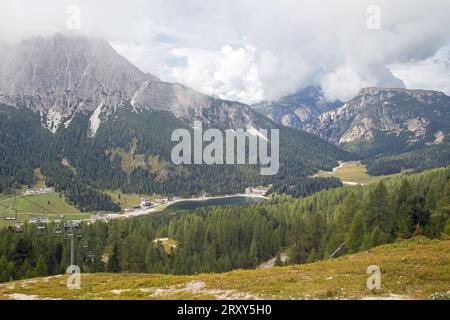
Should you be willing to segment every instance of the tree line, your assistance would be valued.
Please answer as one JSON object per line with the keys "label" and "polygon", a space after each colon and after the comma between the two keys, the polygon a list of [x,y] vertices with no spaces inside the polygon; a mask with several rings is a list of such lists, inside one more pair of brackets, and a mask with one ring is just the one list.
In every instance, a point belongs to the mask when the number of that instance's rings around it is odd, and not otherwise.
{"label": "tree line", "polygon": [[[165,214],[161,213],[150,216],[119,221],[99,222],[83,226],[81,239],[76,241],[76,258],[83,272],[134,272],[185,274],[193,274],[203,272],[223,272],[240,268],[252,268],[283,251],[288,251],[289,263],[305,263],[329,258],[336,249],[342,245],[339,255],[361,251],[379,245],[419,235],[435,238],[444,233],[450,234],[450,167],[408,176],[394,178],[371,185],[358,187],[348,186],[322,191],[301,199],[275,194],[265,203],[241,206],[207,207],[188,213]],[[1,229],[0,234],[0,257],[1,282],[38,275],[63,273],[69,262],[69,241],[62,236],[54,236],[54,224],[49,224],[46,235],[39,235],[35,225],[27,224],[24,233],[17,233],[10,229]],[[175,247],[167,246],[160,238],[169,238],[175,242]]]}

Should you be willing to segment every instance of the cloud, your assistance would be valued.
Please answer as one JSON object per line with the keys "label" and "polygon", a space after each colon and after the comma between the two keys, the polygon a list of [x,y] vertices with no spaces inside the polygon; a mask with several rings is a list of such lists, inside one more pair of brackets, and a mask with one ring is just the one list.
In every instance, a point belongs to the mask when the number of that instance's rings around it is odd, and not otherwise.
{"label": "cloud", "polygon": [[244,47],[234,48],[229,45],[225,45],[219,51],[203,50],[184,48],[171,49],[171,53],[174,57],[186,59],[186,65],[171,67],[169,76],[171,80],[175,80],[196,88],[200,90],[222,98],[241,101],[247,103],[251,103],[259,101],[264,98],[264,92],[259,72],[259,68],[256,58],[255,48],[249,45]]}
{"label": "cloud", "polygon": [[[327,96],[345,100],[355,95],[362,86],[399,86],[433,88],[449,92],[449,80],[445,59],[440,52],[450,45],[450,30],[447,26],[450,19],[450,2],[446,0],[430,0],[425,3],[421,0],[348,0],[344,2],[332,0],[287,0],[271,1],[249,0],[170,0],[89,1],[85,0],[2,0],[0,4],[0,30],[0,41],[12,42],[32,36],[67,31],[67,6],[74,4],[81,8],[81,32],[91,36],[106,38],[121,53],[143,70],[154,74],[164,80],[181,82],[203,92],[248,103],[263,99],[275,99],[311,84],[321,84]],[[366,9],[373,5],[379,6],[381,30],[369,30],[366,22],[371,16]]]}
{"label": "cloud", "polygon": [[402,79],[408,88],[417,89],[426,89],[442,91],[448,95],[450,95],[450,46],[447,46],[440,49],[431,57],[423,60],[415,61],[416,60],[396,64],[389,66],[395,76]]}
{"label": "cloud", "polygon": [[367,87],[372,85],[374,80],[375,79],[367,77],[362,77],[359,72],[350,67],[346,66],[342,66],[337,68],[336,70],[323,76],[321,80],[321,85],[325,94],[326,98],[331,101],[338,99],[344,100],[345,101],[351,99],[360,88]]}
{"label": "cloud", "polygon": [[347,101],[354,97],[357,92],[362,88],[374,86],[379,87],[404,88],[405,86],[402,80],[394,76],[388,68],[382,66],[366,67],[362,69],[358,69],[358,66],[351,66],[345,65],[339,67],[333,72],[325,74],[321,79],[320,84],[324,92],[327,99],[331,101],[338,99],[342,101]]}
{"label": "cloud", "polygon": [[177,81],[200,90],[224,99],[235,100],[250,104],[266,99],[274,99],[294,91],[314,78],[315,70],[304,61],[301,56],[287,56],[280,58],[270,51],[259,51],[252,45],[248,43],[240,46],[223,45],[219,51],[187,48],[175,48],[169,51],[176,58],[184,58],[185,63],[168,69],[168,80]]}

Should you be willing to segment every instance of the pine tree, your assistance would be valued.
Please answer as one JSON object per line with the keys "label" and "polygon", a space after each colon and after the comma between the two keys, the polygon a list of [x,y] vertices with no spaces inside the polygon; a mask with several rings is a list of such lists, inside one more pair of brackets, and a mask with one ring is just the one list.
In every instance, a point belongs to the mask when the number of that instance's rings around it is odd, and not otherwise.
{"label": "pine tree", "polygon": [[23,278],[30,278],[34,277],[33,267],[32,267],[27,258],[24,262],[21,269],[21,273]]}
{"label": "pine tree", "polygon": [[374,230],[374,228],[378,226],[382,232],[390,237],[388,240],[394,239],[394,235],[395,231],[394,226],[394,221],[391,209],[386,186],[384,182],[380,181],[376,186],[375,189],[370,192],[368,201],[367,206],[367,222],[368,230]]}
{"label": "pine tree", "polygon": [[290,262],[295,263],[293,264],[305,263],[307,259],[309,249],[308,240],[306,236],[305,228],[302,224],[296,223],[293,228],[293,230],[290,236],[293,242],[292,246],[290,248],[290,252],[289,256],[290,258]]}
{"label": "pine tree", "polygon": [[442,196],[439,200],[437,204],[437,208],[432,212],[430,224],[427,228],[427,234],[432,237],[439,236],[441,233],[450,234],[450,181],[447,183]]}
{"label": "pine tree", "polygon": [[365,228],[365,221],[364,217],[362,213],[358,213],[353,221],[350,233],[350,237],[348,242],[348,246],[349,248],[352,252],[356,252],[364,248],[365,236],[366,229]]}
{"label": "pine tree", "polygon": [[48,271],[47,266],[43,257],[41,256],[39,256],[36,266],[34,270],[34,274],[37,276],[44,276],[48,275]]}
{"label": "pine tree", "polygon": [[251,263],[251,265],[255,266],[258,262],[258,248],[256,239],[254,237],[251,243],[249,251],[249,259]]}
{"label": "pine tree", "polygon": [[5,257],[0,257],[0,282],[6,282],[10,280],[11,275],[8,274],[8,262]]}
{"label": "pine tree", "polygon": [[108,264],[107,268],[109,272],[117,273],[121,271],[120,267],[119,252],[119,248],[117,244],[115,244],[113,248],[112,254],[110,258],[108,260]]}
{"label": "pine tree", "polygon": [[388,241],[387,238],[386,233],[385,235],[379,226],[376,226],[373,230],[371,234],[370,233],[370,238],[369,247],[372,247],[380,245],[385,243]]}

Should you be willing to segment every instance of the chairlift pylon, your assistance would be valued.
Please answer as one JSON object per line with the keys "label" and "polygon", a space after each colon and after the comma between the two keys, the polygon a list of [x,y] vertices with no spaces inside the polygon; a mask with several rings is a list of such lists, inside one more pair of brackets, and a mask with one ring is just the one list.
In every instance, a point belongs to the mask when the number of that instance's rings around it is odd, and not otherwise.
{"label": "chairlift pylon", "polygon": [[16,195],[14,195],[14,200],[12,205],[10,205],[9,210],[13,210],[14,212],[14,216],[7,216],[3,219],[6,221],[16,221],[18,218],[18,214],[16,204]]}

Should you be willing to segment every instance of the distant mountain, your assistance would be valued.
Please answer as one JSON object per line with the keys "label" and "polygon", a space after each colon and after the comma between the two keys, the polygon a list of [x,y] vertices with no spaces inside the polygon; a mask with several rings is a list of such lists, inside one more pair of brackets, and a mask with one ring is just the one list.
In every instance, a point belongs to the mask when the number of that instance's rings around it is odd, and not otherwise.
{"label": "distant mountain", "polygon": [[48,38],[41,37],[23,41],[15,47],[0,49],[0,102],[6,104],[29,109],[40,113],[43,126],[54,132],[62,125],[67,126],[76,114],[95,112],[90,124],[92,135],[97,131],[99,123],[121,106],[130,104],[135,112],[142,110],[162,110],[169,111],[177,117],[191,122],[196,119],[215,126],[232,127],[245,127],[245,125],[254,125],[255,116],[248,106],[235,102],[220,100],[197,92],[180,84],[163,82],[154,76],[141,71],[114,50],[107,41],[79,36],[58,35]]}
{"label": "distant mountain", "polygon": [[[188,195],[203,193],[225,193],[242,192],[247,185],[269,184],[297,186],[299,195],[329,186],[327,181],[309,181],[306,188],[304,183],[308,176],[319,169],[330,169],[337,164],[336,160],[345,158],[347,154],[329,143],[311,134],[283,127],[241,103],[217,99],[195,91],[180,84],[164,82],[153,76],[142,72],[121,56],[106,41],[78,36],[57,35],[49,38],[37,38],[21,42],[17,47],[0,50],[0,141],[0,149],[5,156],[0,158],[0,190],[34,183],[33,169],[39,167],[49,183],[66,192],[67,198],[84,210],[109,210],[115,208],[101,191],[107,189],[120,189],[124,192]],[[280,129],[280,170],[276,176],[260,176],[259,166],[241,165],[237,166],[205,165],[175,166],[170,159],[171,148],[176,144],[169,139],[173,130],[180,128],[192,129],[193,120],[201,120],[204,126],[222,129]],[[335,186],[337,181],[332,181],[331,186]]]}
{"label": "distant mountain", "polygon": [[366,88],[361,90],[356,97],[341,107],[321,114],[318,118],[302,127],[307,131],[315,134],[349,151],[355,152],[364,157],[380,154],[395,154],[433,145],[438,145],[447,140],[450,132],[450,97],[440,92],[424,90],[413,90],[389,88]]}
{"label": "distant mountain", "polygon": [[276,122],[286,126],[297,128],[302,128],[303,124],[311,121],[321,114],[336,108],[342,106],[342,102],[338,101],[327,101],[320,87],[314,86],[309,86],[304,89],[275,101],[266,101],[252,105],[251,107],[256,111],[266,116]]}

